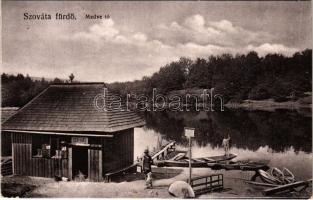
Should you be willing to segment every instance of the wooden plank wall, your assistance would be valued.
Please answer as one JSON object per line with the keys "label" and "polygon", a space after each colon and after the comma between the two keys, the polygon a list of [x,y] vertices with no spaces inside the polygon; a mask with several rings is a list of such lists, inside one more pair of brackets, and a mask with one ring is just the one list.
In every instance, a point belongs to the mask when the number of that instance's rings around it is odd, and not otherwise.
{"label": "wooden plank wall", "polygon": [[123,168],[132,164],[133,164],[134,158],[134,129],[130,129],[126,131],[124,132],[126,133],[121,134],[121,138],[122,142],[121,142],[123,147],[121,150],[121,168]]}
{"label": "wooden plank wall", "polygon": [[117,150],[113,148],[114,146],[114,142],[113,144],[114,139],[112,138],[106,138],[108,139],[102,138],[101,143],[102,141],[102,157],[103,165],[102,163],[103,170],[103,174],[107,173],[111,171],[115,168],[116,165],[115,160],[114,160],[117,155]]}
{"label": "wooden plank wall", "polygon": [[115,138],[102,139],[102,162],[103,174],[121,169],[128,166],[132,164],[134,160],[134,129],[127,129],[129,130],[122,131],[118,133],[113,137]]}
{"label": "wooden plank wall", "polygon": [[36,158],[32,156],[32,134],[25,134],[12,133],[12,149],[13,169],[13,173],[15,174],[32,176],[47,177],[53,177],[57,175],[65,177],[68,177],[68,159],[44,158]]}
{"label": "wooden plank wall", "polygon": [[12,156],[12,151],[11,153],[12,149],[11,134],[7,132],[2,132],[1,130],[1,156]]}
{"label": "wooden plank wall", "polygon": [[99,157],[102,156],[102,149],[100,148],[94,148],[90,147],[92,148],[88,149],[88,159],[89,163],[88,172],[88,179],[91,181],[101,181],[103,180],[102,169],[99,168],[103,166],[100,163],[100,161],[103,159]]}
{"label": "wooden plank wall", "polygon": [[[133,163],[134,157],[134,129],[128,129],[119,133],[113,138],[102,138],[100,141],[102,147],[90,147],[88,151],[89,171],[89,180],[94,181],[103,181],[103,174],[114,170],[114,171],[125,167]],[[13,174],[44,177],[50,177],[52,178],[56,175],[71,178],[71,171],[70,171],[72,163],[69,159],[41,158],[32,157],[32,134],[18,133],[12,133],[12,144],[13,170]]]}

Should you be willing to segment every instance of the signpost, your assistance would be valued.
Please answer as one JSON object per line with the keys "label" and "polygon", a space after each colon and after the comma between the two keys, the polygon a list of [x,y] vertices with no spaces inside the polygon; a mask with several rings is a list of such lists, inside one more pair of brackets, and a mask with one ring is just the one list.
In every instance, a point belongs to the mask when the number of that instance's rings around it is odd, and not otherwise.
{"label": "signpost", "polygon": [[186,127],[184,128],[185,132],[185,136],[189,138],[189,184],[191,184],[191,138],[195,136],[194,135],[195,128],[190,128]]}

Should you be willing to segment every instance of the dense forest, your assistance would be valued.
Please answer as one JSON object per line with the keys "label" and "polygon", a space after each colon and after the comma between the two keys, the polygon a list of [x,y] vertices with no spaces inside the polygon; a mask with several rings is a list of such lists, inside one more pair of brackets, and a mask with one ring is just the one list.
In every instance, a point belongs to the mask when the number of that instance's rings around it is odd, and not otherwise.
{"label": "dense forest", "polygon": [[176,62],[171,62],[149,77],[144,77],[140,80],[122,83],[118,82],[110,84],[111,89],[124,95],[128,93],[143,94],[151,96],[153,87],[157,89],[158,93],[166,94],[173,93],[173,91],[191,89],[189,88],[204,89],[214,88],[214,93],[223,95],[225,100],[240,101],[244,99],[251,99],[258,100],[272,98],[276,101],[286,101],[291,94],[296,98],[303,96],[305,92],[311,91],[312,61],[312,50],[303,50],[305,51],[295,53],[292,57],[288,57],[278,54],[269,54],[264,57],[259,57],[256,52],[251,52],[246,55],[239,55],[233,56],[229,54],[225,54],[217,56],[211,56],[206,59],[200,58],[193,60],[186,58],[182,58]]}
{"label": "dense forest", "polygon": [[[187,58],[182,58],[178,61],[172,62],[160,68],[160,70],[151,76],[146,76],[141,79],[130,82],[117,82],[108,84],[110,89],[122,95],[131,94],[143,94],[148,96],[152,96],[152,89],[156,88],[158,92],[165,95],[177,91],[192,89],[207,89],[214,88],[214,93],[223,95],[225,101],[231,101],[230,100],[239,102],[244,99],[251,99],[258,100],[272,98],[276,101],[286,101],[292,95],[294,99],[305,95],[304,93],[312,90],[312,50],[308,49],[301,52],[297,52],[291,57],[287,57],[280,54],[269,54],[260,58],[256,52],[250,52],[245,55],[235,55],[226,54],[204,58],[198,58],[194,60]],[[16,75],[10,75],[3,73],[1,76],[2,87],[1,91],[2,97],[2,106],[22,106],[44,89],[50,84],[62,82],[63,81],[57,78],[53,81],[41,80],[34,80],[27,75],[25,76],[21,74]],[[74,78],[71,73],[70,82]]]}

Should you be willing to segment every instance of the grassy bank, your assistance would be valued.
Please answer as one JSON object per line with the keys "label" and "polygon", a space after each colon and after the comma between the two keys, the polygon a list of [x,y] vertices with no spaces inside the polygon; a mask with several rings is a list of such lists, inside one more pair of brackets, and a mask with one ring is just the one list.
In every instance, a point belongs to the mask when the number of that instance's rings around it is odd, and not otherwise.
{"label": "grassy bank", "polygon": [[231,109],[238,109],[238,108],[250,110],[259,110],[270,111],[274,111],[277,109],[301,110],[311,110],[312,106],[312,97],[311,95],[306,97],[301,98],[296,101],[292,101],[278,102],[274,101],[274,99],[259,100],[244,100],[241,102],[229,102],[224,106]]}

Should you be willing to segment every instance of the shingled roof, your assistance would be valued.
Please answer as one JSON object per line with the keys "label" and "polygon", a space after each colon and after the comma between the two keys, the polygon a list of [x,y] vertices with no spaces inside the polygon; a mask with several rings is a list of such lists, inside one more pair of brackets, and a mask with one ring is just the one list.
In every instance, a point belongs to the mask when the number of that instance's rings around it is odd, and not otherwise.
{"label": "shingled roof", "polygon": [[[123,110],[114,108],[107,106],[117,100],[116,96],[115,96],[106,89],[104,83],[81,83],[79,84],[59,84],[50,86],[22,108],[14,115],[2,124],[2,130],[43,131],[81,132],[108,132],[110,133],[144,125],[145,123],[134,111],[127,111],[126,107],[122,104]],[[95,96],[100,95],[99,102],[106,102],[105,103],[105,109],[97,109],[95,106]],[[98,106],[103,107],[101,103]]]}
{"label": "shingled roof", "polygon": [[1,123],[3,123],[12,116],[16,113],[19,108],[17,107],[2,107],[1,110]]}

